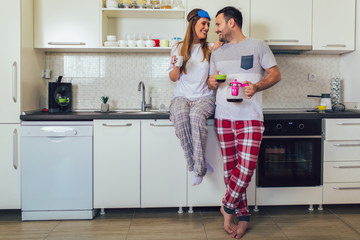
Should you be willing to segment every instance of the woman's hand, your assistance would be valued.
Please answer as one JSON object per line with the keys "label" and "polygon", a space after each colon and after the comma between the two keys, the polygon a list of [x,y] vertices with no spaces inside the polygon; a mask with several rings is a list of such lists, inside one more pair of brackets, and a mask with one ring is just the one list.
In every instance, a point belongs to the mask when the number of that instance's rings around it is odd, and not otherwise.
{"label": "woman's hand", "polygon": [[176,56],[177,55],[173,55],[171,58],[171,64],[172,64],[174,68],[176,68],[180,69],[181,68],[175,65],[178,59]]}
{"label": "woman's hand", "polygon": [[213,51],[217,49],[223,45],[225,43],[218,41],[216,42],[215,42],[211,49]]}

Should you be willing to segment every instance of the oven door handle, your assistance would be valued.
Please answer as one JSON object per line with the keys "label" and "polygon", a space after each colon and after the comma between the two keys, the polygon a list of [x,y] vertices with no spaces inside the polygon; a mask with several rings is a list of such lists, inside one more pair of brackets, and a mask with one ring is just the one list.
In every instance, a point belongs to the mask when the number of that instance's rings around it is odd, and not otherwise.
{"label": "oven door handle", "polygon": [[359,147],[360,145],[360,144],[333,144],[333,146],[338,147]]}
{"label": "oven door handle", "polygon": [[360,187],[333,187],[333,189],[338,190],[353,190],[360,189]]}
{"label": "oven door handle", "polygon": [[346,169],[351,168],[360,168],[360,164],[359,166],[355,165],[351,166],[344,166],[334,165],[333,168],[348,168]]}
{"label": "oven door handle", "polygon": [[322,137],[318,135],[311,135],[309,136],[263,136],[264,139],[290,139],[288,138],[295,139],[306,139],[308,138],[317,139]]}

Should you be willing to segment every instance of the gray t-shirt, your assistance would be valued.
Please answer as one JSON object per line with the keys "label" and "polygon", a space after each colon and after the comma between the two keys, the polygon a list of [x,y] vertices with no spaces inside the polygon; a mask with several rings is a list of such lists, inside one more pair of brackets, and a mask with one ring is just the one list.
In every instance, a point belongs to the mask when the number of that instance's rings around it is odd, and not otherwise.
{"label": "gray t-shirt", "polygon": [[256,120],[263,121],[262,102],[262,93],[258,92],[250,99],[244,99],[243,102],[227,102],[227,94],[229,83],[237,79],[237,81],[242,83],[246,80],[255,84],[264,78],[264,70],[273,67],[277,65],[276,61],[272,52],[266,43],[261,40],[246,38],[246,39],[236,44],[224,44],[223,46],[212,53],[210,61],[210,75],[215,74],[217,70],[222,74],[227,74],[226,82],[220,83],[216,93],[216,107],[215,118],[219,119],[240,120]]}

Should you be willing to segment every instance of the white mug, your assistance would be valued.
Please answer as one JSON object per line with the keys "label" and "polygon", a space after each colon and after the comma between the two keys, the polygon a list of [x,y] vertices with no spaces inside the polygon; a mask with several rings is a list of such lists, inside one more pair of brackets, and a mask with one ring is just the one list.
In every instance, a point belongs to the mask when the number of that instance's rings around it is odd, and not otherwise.
{"label": "white mug", "polygon": [[145,41],[143,40],[137,40],[136,43],[137,47],[145,47]]}
{"label": "white mug", "polygon": [[128,46],[131,47],[136,47],[136,41],[134,40],[128,40]]}
{"label": "white mug", "polygon": [[175,66],[180,67],[183,65],[183,56],[177,56],[176,54],[177,61],[175,62]]}
{"label": "white mug", "polygon": [[118,43],[120,47],[127,47],[127,41],[125,40],[119,40]]}
{"label": "white mug", "polygon": [[155,41],[151,40],[146,40],[145,43],[146,47],[154,47],[155,45]]}

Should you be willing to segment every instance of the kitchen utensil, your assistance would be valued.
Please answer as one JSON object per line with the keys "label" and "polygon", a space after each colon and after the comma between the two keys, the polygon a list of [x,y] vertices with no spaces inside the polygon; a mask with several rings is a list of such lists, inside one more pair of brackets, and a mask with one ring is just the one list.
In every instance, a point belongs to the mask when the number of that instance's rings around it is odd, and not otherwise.
{"label": "kitchen utensil", "polygon": [[320,113],[324,113],[327,106],[325,105],[320,105],[316,107],[318,108]]}
{"label": "kitchen utensil", "polygon": [[180,67],[183,65],[183,56],[177,56],[176,54],[176,59],[177,59],[175,63],[175,66]]}
{"label": "kitchen utensil", "polygon": [[110,41],[116,41],[116,36],[114,35],[107,35],[107,40]]}
{"label": "kitchen utensil", "polygon": [[242,89],[246,86],[248,86],[247,84],[243,84],[237,81],[237,79],[236,79],[232,82],[230,82],[230,83],[227,90],[227,101],[230,102],[236,102],[241,103],[245,97],[244,90]]}
{"label": "kitchen utensil", "polygon": [[106,3],[106,8],[118,8],[118,2],[115,0],[107,0]]}
{"label": "kitchen utensil", "polygon": [[320,105],[324,105],[326,106],[326,110],[330,110],[332,109],[331,98],[329,93],[323,94],[325,93],[321,94],[321,96],[315,95],[307,95],[307,97],[317,97],[321,98]]}
{"label": "kitchen utensil", "polygon": [[168,40],[162,39],[164,40],[160,40],[160,47],[169,47],[169,40]]}

